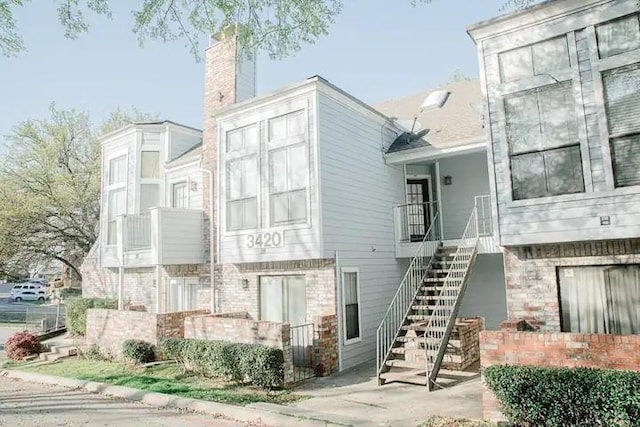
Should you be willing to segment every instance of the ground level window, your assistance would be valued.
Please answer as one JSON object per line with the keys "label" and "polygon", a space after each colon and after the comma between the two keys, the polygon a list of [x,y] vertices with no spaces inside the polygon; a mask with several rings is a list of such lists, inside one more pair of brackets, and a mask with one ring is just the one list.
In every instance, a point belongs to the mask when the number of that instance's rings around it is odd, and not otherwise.
{"label": "ground level window", "polygon": [[170,312],[188,311],[197,309],[198,304],[197,302],[198,278],[173,278],[169,280],[169,302],[168,306]]}
{"label": "ground level window", "polygon": [[361,337],[360,324],[360,312],[359,308],[360,304],[359,279],[359,274],[357,269],[347,268],[342,268],[344,317],[344,327],[345,339],[347,343],[351,341],[357,340]]}
{"label": "ground level window", "polygon": [[306,285],[305,276],[262,276],[260,279],[260,320],[284,323],[288,323],[292,326],[298,326],[306,323]]}
{"label": "ground level window", "polygon": [[640,334],[640,265],[615,265],[611,266],[565,267],[558,269],[561,304],[562,324],[562,331],[569,332],[612,334],[624,335],[633,334]]}

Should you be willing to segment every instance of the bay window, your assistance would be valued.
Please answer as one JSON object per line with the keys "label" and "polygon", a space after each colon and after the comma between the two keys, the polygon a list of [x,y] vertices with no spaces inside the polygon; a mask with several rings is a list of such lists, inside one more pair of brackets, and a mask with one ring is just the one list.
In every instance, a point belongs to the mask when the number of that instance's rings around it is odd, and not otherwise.
{"label": "bay window", "polygon": [[142,150],[140,160],[140,182],[139,212],[143,214],[147,213],[149,209],[159,206],[160,172],[160,155],[159,151],[146,151]]}
{"label": "bay window", "polygon": [[584,184],[580,146],[571,82],[563,82],[529,90],[512,95],[505,98],[506,131],[511,167],[512,195],[514,200],[526,199],[564,194],[584,192]]}
{"label": "bay window", "polygon": [[126,194],[125,190],[127,167],[127,156],[123,155],[109,160],[108,178],[107,181],[109,184],[107,188],[107,245],[113,245],[117,244],[117,216],[126,213]]}

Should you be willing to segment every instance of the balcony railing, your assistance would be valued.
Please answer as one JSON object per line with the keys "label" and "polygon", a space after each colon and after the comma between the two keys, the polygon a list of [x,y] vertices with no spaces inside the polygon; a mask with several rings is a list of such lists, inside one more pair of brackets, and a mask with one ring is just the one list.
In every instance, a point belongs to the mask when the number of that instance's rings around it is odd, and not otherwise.
{"label": "balcony railing", "polygon": [[125,216],[125,233],[126,237],[124,247],[124,251],[130,251],[150,249],[151,247],[151,219],[149,214],[145,214],[141,215],[129,215]]}
{"label": "balcony railing", "polygon": [[475,196],[475,206],[477,214],[477,226],[478,236],[481,237],[493,236],[493,219],[492,212],[491,199],[489,195],[485,195],[481,196]]}
{"label": "balcony railing", "polygon": [[426,203],[398,205],[394,207],[394,215],[396,223],[398,236],[397,237],[400,242],[421,242],[430,228],[438,211],[438,207],[437,202],[424,202]]}

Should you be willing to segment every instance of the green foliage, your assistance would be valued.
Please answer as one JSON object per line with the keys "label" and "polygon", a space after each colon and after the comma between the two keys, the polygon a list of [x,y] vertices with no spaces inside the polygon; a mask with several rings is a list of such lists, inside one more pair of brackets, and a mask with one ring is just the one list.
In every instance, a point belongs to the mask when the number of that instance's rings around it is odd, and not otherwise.
{"label": "green foliage", "polygon": [[63,299],[68,299],[74,297],[80,297],[82,293],[82,289],[72,288],[62,288],[58,290],[57,289],[58,296],[62,298]]}
{"label": "green foliage", "polygon": [[7,357],[12,360],[21,360],[26,357],[31,355],[38,354],[43,350],[40,343],[36,336],[25,331],[26,332],[17,332],[6,340],[4,349]]}
{"label": "green foliage", "polygon": [[98,140],[101,130],[121,127],[128,123],[149,117],[134,110],[134,114],[129,114],[117,109],[106,122],[99,128],[93,126],[87,114],[73,110],[62,110],[51,104],[49,118],[42,120],[27,120],[16,125],[4,139],[4,153],[0,158],[0,272],[21,276],[35,265],[45,265],[54,260],[61,262],[70,268],[76,275],[72,279],[80,278],[79,265],[92,247],[97,237],[100,208],[101,146]]}
{"label": "green foliage", "polygon": [[101,308],[114,309],[118,306],[116,300],[95,298],[72,298],[66,302],[66,318],[67,328],[72,334],[84,336],[86,333],[86,328],[87,310],[91,308]]}
{"label": "green foliage", "polygon": [[549,427],[562,426],[597,426],[614,427],[624,426],[633,427],[640,426],[640,372],[580,368],[556,368],[502,365],[487,367],[484,371],[486,385],[494,392],[502,406],[504,414],[516,425]]}
{"label": "green foliage", "polygon": [[93,361],[103,361],[108,359],[103,353],[103,352],[99,345],[95,344],[93,344],[88,348],[84,351],[82,355],[85,359]]}
{"label": "green foliage", "polygon": [[284,358],[282,350],[255,344],[241,344],[218,341],[213,341],[190,339],[163,339],[159,345],[160,350],[166,358],[173,359],[182,364],[185,370],[204,376],[228,379],[238,382],[248,382],[267,390],[281,386],[284,379]]}
{"label": "green foliage", "polygon": [[122,348],[122,354],[124,359],[139,364],[148,363],[155,360],[154,346],[146,341],[134,339],[124,341]]}

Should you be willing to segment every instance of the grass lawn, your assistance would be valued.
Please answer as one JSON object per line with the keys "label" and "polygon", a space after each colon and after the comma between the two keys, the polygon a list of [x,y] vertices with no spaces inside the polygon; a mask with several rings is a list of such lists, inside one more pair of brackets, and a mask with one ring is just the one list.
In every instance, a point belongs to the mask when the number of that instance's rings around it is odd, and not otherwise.
{"label": "grass lawn", "polygon": [[284,404],[307,398],[303,395],[295,394],[288,390],[279,390],[267,392],[257,387],[228,383],[215,379],[205,378],[183,373],[181,367],[175,364],[168,364],[145,368],[136,367],[117,362],[101,361],[93,361],[75,358],[60,361],[52,364],[31,367],[25,366],[17,369],[49,375],[93,381],[192,398],[237,405],[244,405],[256,402],[266,402],[280,404]]}

